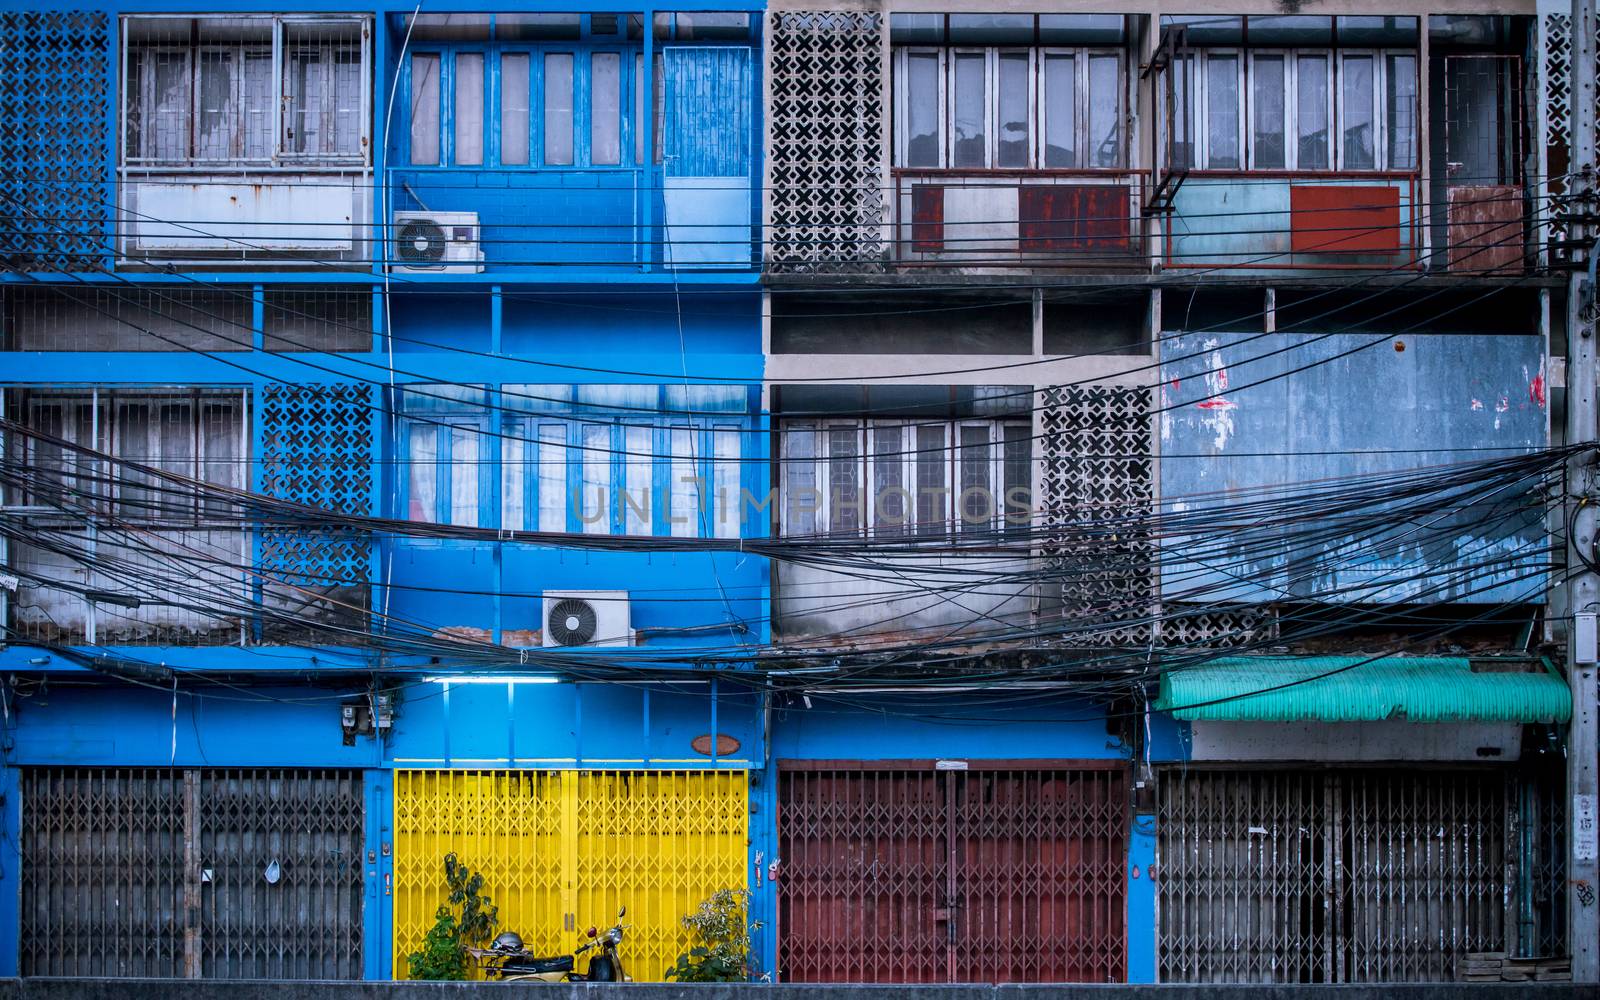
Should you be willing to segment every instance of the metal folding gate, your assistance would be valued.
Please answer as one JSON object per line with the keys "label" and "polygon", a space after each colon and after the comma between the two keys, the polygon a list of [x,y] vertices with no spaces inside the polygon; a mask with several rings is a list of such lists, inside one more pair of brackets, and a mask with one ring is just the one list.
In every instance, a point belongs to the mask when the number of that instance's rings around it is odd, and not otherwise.
{"label": "metal folding gate", "polygon": [[742,771],[662,771],[414,770],[395,773],[394,976],[405,979],[408,955],[418,948],[446,894],[441,859],[450,852],[485,878],[484,891],[498,908],[501,928],[518,932],[529,949],[549,953],[572,949],[584,927],[606,924],[626,904],[628,932],[621,955],[629,975],[640,981],[658,980],[689,943],[679,920],[715,890],[745,888],[749,808],[746,774]]}
{"label": "metal folding gate", "polygon": [[1357,769],[1220,771],[1185,769],[1162,774],[1158,841],[1159,977],[1168,982],[1361,982],[1454,980],[1456,959],[1467,952],[1504,950],[1512,874],[1507,847],[1513,791],[1507,772],[1494,770]]}
{"label": "metal folding gate", "polygon": [[924,763],[780,762],[779,972],[790,982],[1105,982],[1125,979],[1125,872],[1128,830],[1126,769],[1119,764]]}
{"label": "metal folding gate", "polygon": [[20,968],[24,976],[358,979],[362,975],[363,797],[360,772],[337,770],[248,769],[30,768],[22,774],[22,898]]}

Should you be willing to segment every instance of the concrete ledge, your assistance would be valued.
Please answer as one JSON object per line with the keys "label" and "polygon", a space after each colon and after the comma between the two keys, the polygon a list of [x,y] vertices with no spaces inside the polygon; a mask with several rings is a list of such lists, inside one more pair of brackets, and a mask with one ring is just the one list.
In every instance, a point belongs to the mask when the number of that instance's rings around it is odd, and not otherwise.
{"label": "concrete ledge", "polygon": [[498,996],[536,996],[543,1000],[862,1000],[1207,1000],[1242,997],[1250,1000],[1481,1000],[1593,1000],[1597,988],[1566,983],[1290,985],[1221,984],[1167,985],[932,985],[898,986],[824,984],[815,985],[531,984],[350,982],[219,981],[43,978],[0,980],[0,1000],[391,1000],[462,1000],[472,991],[488,989]]}

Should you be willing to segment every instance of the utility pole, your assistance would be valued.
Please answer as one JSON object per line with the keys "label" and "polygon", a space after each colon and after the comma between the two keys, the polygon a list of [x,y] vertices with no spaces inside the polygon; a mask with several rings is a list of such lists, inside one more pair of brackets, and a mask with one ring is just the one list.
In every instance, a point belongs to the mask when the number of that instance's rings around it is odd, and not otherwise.
{"label": "utility pole", "polygon": [[[1567,587],[1569,615],[1567,666],[1573,706],[1567,753],[1567,788],[1570,795],[1568,853],[1568,932],[1573,982],[1600,983],[1600,865],[1597,860],[1597,828],[1600,824],[1600,781],[1597,758],[1596,612],[1600,610],[1600,576],[1586,568],[1593,563],[1599,515],[1594,504],[1581,501],[1596,498],[1593,449],[1586,449],[1569,460],[1566,479],[1569,522],[1567,564],[1570,575]],[[1595,443],[1600,436],[1596,406],[1597,364],[1595,287],[1593,279],[1596,196],[1596,0],[1572,0],[1571,175],[1567,189],[1576,195],[1570,208],[1575,266],[1570,279],[1567,314],[1568,365],[1566,427],[1568,444]]]}

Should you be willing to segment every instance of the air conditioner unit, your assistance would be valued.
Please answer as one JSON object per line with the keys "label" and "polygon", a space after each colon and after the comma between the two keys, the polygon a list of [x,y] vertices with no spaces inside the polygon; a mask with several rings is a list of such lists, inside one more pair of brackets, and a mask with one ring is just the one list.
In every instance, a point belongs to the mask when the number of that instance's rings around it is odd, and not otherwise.
{"label": "air conditioner unit", "polygon": [[634,644],[634,635],[630,625],[628,591],[547,591],[543,596],[543,643],[544,647],[617,646],[630,646]]}
{"label": "air conditioner unit", "polygon": [[396,212],[393,222],[393,249],[394,271],[404,273],[476,273],[484,270],[477,212]]}

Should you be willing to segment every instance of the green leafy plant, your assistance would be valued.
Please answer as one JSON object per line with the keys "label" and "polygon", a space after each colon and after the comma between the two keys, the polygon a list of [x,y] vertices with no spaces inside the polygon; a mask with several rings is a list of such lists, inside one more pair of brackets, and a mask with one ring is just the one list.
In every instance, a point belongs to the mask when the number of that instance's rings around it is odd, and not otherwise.
{"label": "green leafy plant", "polygon": [[448,903],[437,907],[434,926],[426,933],[421,950],[407,956],[410,978],[416,980],[465,980],[473,966],[467,949],[487,942],[498,924],[498,909],[482,891],[484,880],[482,875],[473,873],[451,852],[444,857],[444,867],[447,886],[449,890]]}
{"label": "green leafy plant", "polygon": [[723,889],[704,900],[694,912],[681,918],[682,925],[690,932],[691,946],[687,952],[679,955],[674,965],[666,970],[664,978],[681,982],[737,982],[749,979],[754,971],[751,935],[763,925],[748,919],[751,896],[746,890]]}

